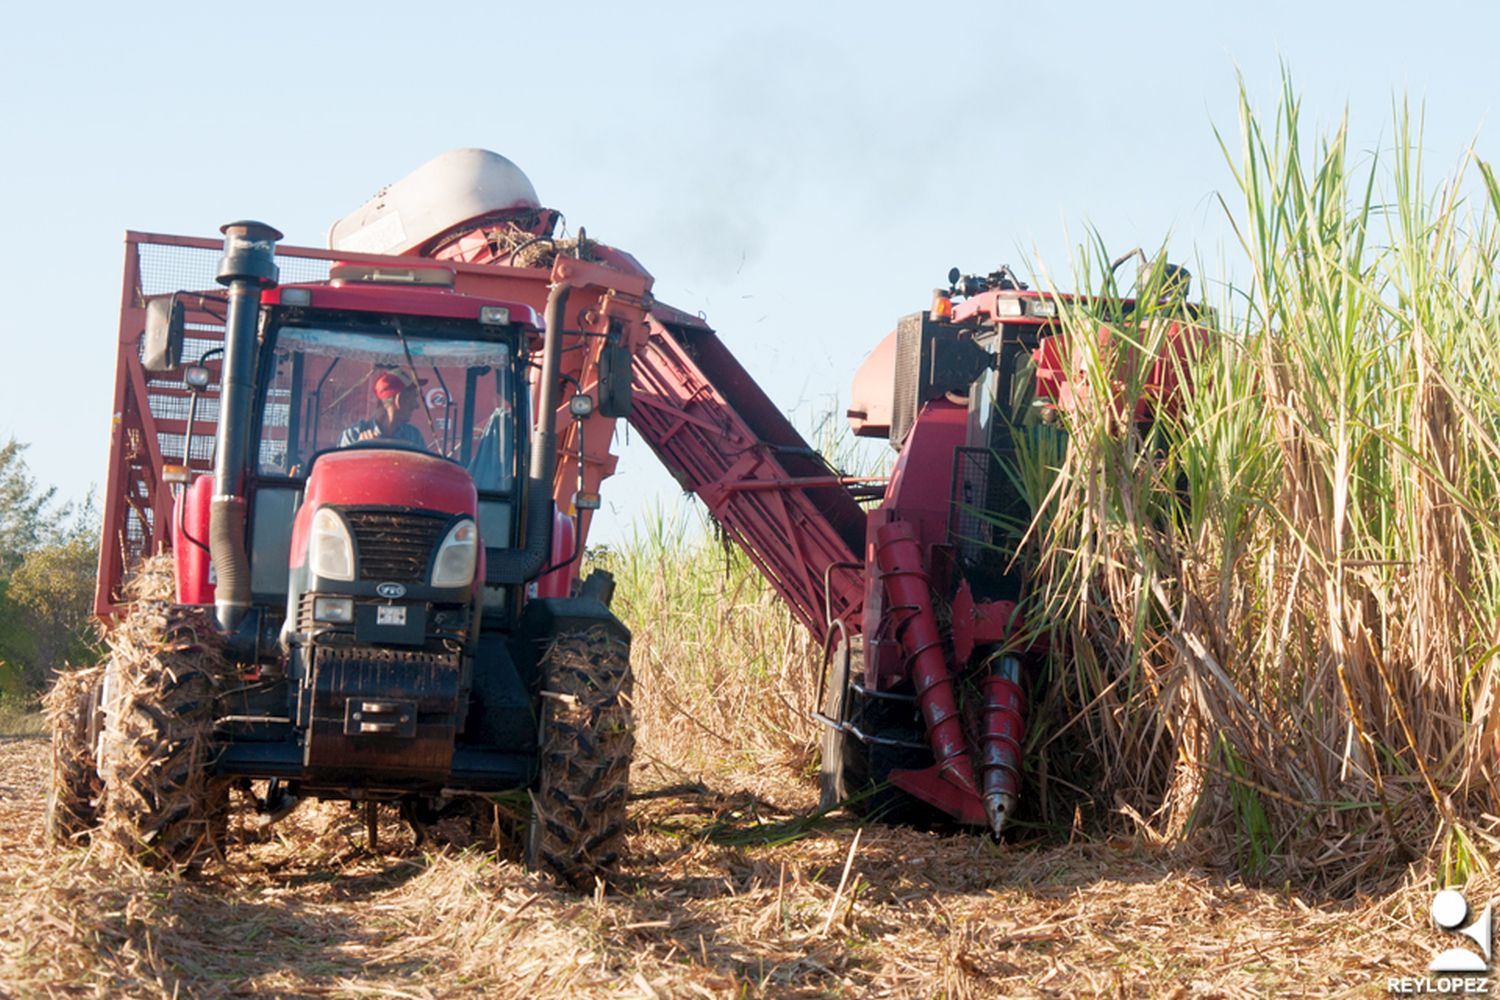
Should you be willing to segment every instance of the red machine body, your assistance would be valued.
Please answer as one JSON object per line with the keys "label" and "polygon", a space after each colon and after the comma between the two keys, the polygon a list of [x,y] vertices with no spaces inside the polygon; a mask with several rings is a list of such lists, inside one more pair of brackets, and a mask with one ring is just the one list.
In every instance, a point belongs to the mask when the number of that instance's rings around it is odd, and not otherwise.
{"label": "red machine body", "polygon": [[172,506],[172,547],[176,569],[176,597],[179,604],[211,605],[214,599],[214,586],[211,561],[208,546],[210,510],[213,482],[210,476],[200,476],[178,496]]}
{"label": "red machine body", "polygon": [[536,581],[533,596],[548,598],[569,596],[576,573],[576,544],[575,519],[559,509],[554,514],[551,554],[549,565],[554,568],[546,572]]}
{"label": "red machine body", "polygon": [[325,505],[361,505],[402,507],[476,517],[478,509],[477,494],[472,479],[456,464],[424,453],[381,448],[338,451],[320,456],[308,474],[302,500],[293,522],[289,565],[294,570],[303,565],[307,552],[307,535],[314,514]]}
{"label": "red machine body", "polygon": [[[1017,797],[1024,729],[1024,666],[1038,651],[1018,648],[1020,582],[985,524],[1016,499],[993,464],[1015,426],[1079,399],[1080,374],[1054,324],[1064,298],[1029,291],[1008,272],[958,280],[944,311],[905,316],[856,374],[849,420],[856,435],[888,438],[898,453],[889,478],[845,476],[810,448],[706,322],[653,300],[651,275],[628,253],[588,240],[560,244],[550,236],[554,213],[520,202],[405,236],[397,248],[427,255],[402,257],[280,246],[276,256],[295,282],[266,292],[268,306],[303,301],[317,308],[473,316],[475,300],[504,304],[534,330],[553,286],[571,288],[563,320],[560,383],[596,401],[589,413],[557,408],[552,565],[533,587],[538,596],[565,596],[573,585],[592,514],[578,499],[595,494],[616,466],[610,448],[616,419],[625,416],[684,488],[696,494],[824,648],[859,646],[863,654],[821,718],[835,738],[825,746],[825,775],[832,756],[890,744],[922,758],[879,777],[958,820],[999,830]],[[218,242],[129,233],[114,435],[97,608],[111,614],[130,560],[170,543],[178,554],[180,599],[201,604],[214,595],[206,556],[193,540],[205,537],[209,491],[204,476],[187,489],[181,516],[174,516],[163,475],[179,454],[194,474],[210,470],[212,422],[188,427],[184,390],[144,373],[135,354],[146,301],[175,290],[154,272],[162,252],[209,255]],[[293,553],[316,506],[347,489],[455,513],[474,511],[474,493],[414,457],[367,459],[356,451],[319,458],[338,476],[312,476],[296,518]],[[1171,402],[1178,370],[1198,333],[1185,325],[1172,333],[1142,399],[1120,401],[1139,420]],[[451,288],[416,284],[399,289],[339,278],[334,262],[367,269],[430,268]],[[200,348],[212,346],[219,320],[212,302],[185,302]],[[630,399],[607,406],[606,370],[624,364],[630,369]],[[357,233],[386,226],[378,198],[367,205]],[[895,729],[870,732],[858,710],[863,700]],[[1020,396],[1026,411],[996,416]],[[526,255],[539,240],[552,246],[545,256]]]}

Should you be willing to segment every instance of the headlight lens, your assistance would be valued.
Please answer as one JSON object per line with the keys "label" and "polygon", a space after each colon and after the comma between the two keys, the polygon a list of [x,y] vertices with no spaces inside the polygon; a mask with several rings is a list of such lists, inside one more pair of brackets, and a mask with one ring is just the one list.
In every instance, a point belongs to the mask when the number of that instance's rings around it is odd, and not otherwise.
{"label": "headlight lens", "polygon": [[354,556],[352,540],[347,527],[340,516],[330,508],[324,507],[316,511],[313,517],[308,548],[308,568],[313,575],[329,580],[350,581],[354,580]]}
{"label": "headlight lens", "polygon": [[473,520],[465,518],[455,523],[438,548],[430,584],[435,587],[450,587],[469,586],[473,581],[477,562],[478,536],[477,526]]}
{"label": "headlight lens", "polygon": [[320,596],[314,598],[313,615],[314,620],[318,622],[341,624],[348,624],[354,621],[354,602],[352,598],[344,597],[324,597]]}

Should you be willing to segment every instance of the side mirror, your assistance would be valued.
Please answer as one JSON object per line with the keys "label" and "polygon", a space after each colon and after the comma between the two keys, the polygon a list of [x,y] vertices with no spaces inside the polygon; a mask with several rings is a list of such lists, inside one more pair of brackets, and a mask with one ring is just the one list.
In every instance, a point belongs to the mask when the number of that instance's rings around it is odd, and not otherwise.
{"label": "side mirror", "polygon": [[614,418],[629,418],[633,407],[631,356],[629,349],[622,344],[607,345],[602,349],[599,361],[598,396],[597,409],[602,416]]}
{"label": "side mirror", "polygon": [[181,366],[183,345],[185,334],[185,311],[175,295],[169,298],[152,300],[147,304],[145,329],[143,335],[142,365],[147,371],[164,372]]}

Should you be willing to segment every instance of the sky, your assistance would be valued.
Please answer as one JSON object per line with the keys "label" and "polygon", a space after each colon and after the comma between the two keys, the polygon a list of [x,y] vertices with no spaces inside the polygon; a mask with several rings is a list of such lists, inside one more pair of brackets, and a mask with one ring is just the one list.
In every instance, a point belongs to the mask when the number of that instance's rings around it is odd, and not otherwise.
{"label": "sky", "polygon": [[[289,243],[322,246],[329,224],[439,152],[468,145],[492,149],[514,160],[572,227],[632,252],[655,276],[657,298],[708,318],[748,370],[801,427],[844,407],[855,367],[902,315],[923,309],[951,266],[982,274],[1004,263],[1041,270],[1063,288],[1078,247],[1095,233],[1112,252],[1166,245],[1174,259],[1217,261],[1232,239],[1218,195],[1232,199],[1233,180],[1214,130],[1236,143],[1239,79],[1257,108],[1273,113],[1284,66],[1294,78],[1309,126],[1327,130],[1349,111],[1353,149],[1367,156],[1390,144],[1393,101],[1425,109],[1424,153],[1432,175],[1451,169],[1471,143],[1483,159],[1500,159],[1492,56],[1500,6],[1486,3],[1024,4],[642,4],[368,3],[25,5],[9,12],[0,44],[1,335],[10,385],[0,395],[0,439],[19,438],[38,483],[73,501],[104,485],[124,231],[212,236],[230,219],[257,218],[281,228]],[[592,540],[619,541],[646,506],[673,503],[677,491],[648,450],[628,435]]]}

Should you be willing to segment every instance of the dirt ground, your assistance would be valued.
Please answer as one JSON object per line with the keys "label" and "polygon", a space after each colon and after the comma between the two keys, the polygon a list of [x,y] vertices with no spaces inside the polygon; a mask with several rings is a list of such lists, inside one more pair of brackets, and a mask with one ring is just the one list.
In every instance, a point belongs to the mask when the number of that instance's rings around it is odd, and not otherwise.
{"label": "dirt ground", "polygon": [[745,846],[745,842],[796,831],[811,792],[761,777],[710,788],[638,765],[628,864],[622,886],[579,899],[491,853],[424,852],[391,814],[381,825],[379,851],[369,851],[360,817],[335,803],[305,806],[254,844],[240,832],[229,862],[189,877],[107,867],[86,849],[48,850],[40,835],[49,745],[41,738],[0,740],[0,994],[9,997],[1032,997],[1386,996],[1391,977],[1422,977],[1433,954],[1452,945],[1429,922],[1430,888],[1350,904],[1306,903],[1292,893],[1253,889],[1129,844],[1078,844],[1048,848],[997,846],[975,836],[943,836],[839,820],[789,844]]}

